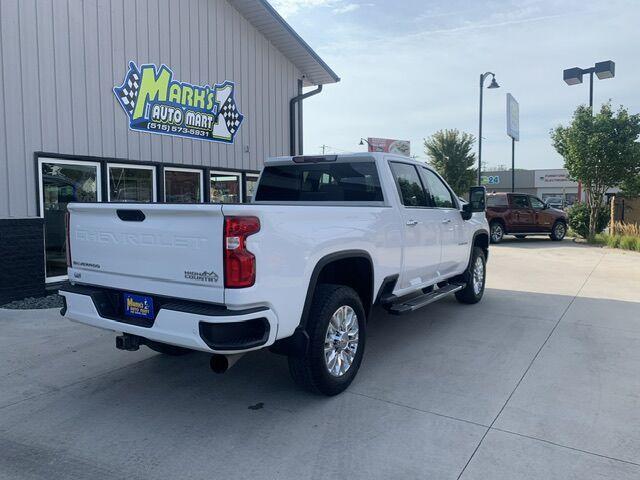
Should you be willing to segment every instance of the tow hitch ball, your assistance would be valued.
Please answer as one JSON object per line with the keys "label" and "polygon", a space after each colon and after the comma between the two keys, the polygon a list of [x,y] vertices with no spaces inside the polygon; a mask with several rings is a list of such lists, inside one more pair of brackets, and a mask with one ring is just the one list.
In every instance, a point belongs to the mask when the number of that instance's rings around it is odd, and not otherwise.
{"label": "tow hitch ball", "polygon": [[116,348],[121,350],[132,351],[138,351],[141,343],[141,338],[137,336],[125,333],[124,334],[116,337]]}

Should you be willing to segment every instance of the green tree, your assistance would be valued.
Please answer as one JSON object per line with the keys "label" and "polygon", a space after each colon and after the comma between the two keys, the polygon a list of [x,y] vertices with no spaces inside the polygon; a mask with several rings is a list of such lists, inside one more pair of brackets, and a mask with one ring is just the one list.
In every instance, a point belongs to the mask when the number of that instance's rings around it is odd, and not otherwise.
{"label": "green tree", "polygon": [[445,129],[437,132],[424,141],[425,152],[434,168],[447,182],[458,195],[463,196],[475,182],[476,175],[475,164],[475,155],[472,151],[475,140],[473,135],[453,129]]}
{"label": "green tree", "polygon": [[[623,181],[620,186],[622,194],[629,197],[640,196],[640,174],[630,176]],[[640,147],[638,154],[640,157]]]}
{"label": "green tree", "polygon": [[559,126],[551,131],[553,146],[564,159],[565,166],[572,178],[581,181],[588,194],[587,204],[589,208],[589,237],[595,235],[597,229],[598,213],[602,205],[605,192],[610,188],[618,186],[628,177],[640,173],[640,161],[637,140],[640,133],[640,115],[632,115],[622,106],[617,112],[613,111],[610,104],[604,104],[597,114],[593,116],[591,108],[584,106],[578,107],[574,114],[572,122],[568,127]]}

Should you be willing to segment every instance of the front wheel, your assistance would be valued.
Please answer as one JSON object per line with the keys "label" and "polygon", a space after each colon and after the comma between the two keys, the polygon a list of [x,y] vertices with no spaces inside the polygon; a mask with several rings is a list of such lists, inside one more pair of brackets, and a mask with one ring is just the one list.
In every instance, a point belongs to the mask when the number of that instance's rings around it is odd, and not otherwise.
{"label": "front wheel", "polygon": [[309,346],[303,356],[290,356],[288,360],[290,372],[295,382],[306,390],[330,396],[341,393],[350,385],[357,373],[362,360],[365,344],[365,312],[358,294],[352,288],[339,285],[322,284],[317,287],[307,323],[307,332],[309,336]]}
{"label": "front wheel", "polygon": [[486,280],[486,258],[483,250],[478,247],[473,247],[472,256],[470,264],[466,273],[466,284],[464,288],[455,293],[456,298],[460,303],[469,304],[474,304],[479,302],[482,298],[484,293]]}
{"label": "front wheel", "polygon": [[565,223],[559,221],[554,224],[551,232],[550,237],[553,241],[559,241],[563,240],[566,235],[567,228]]}

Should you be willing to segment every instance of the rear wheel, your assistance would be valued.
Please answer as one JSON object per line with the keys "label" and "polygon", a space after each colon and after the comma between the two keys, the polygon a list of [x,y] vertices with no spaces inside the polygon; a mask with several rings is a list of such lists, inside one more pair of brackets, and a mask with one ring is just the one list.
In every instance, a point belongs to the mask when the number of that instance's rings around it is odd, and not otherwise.
{"label": "rear wheel", "polygon": [[181,347],[176,346],[153,341],[149,340],[145,340],[145,344],[151,349],[155,351],[166,355],[173,356],[181,356],[192,352],[192,350]]}
{"label": "rear wheel", "polygon": [[365,312],[358,294],[350,287],[338,285],[323,284],[317,287],[307,323],[307,332],[309,336],[309,347],[303,356],[290,356],[288,360],[290,372],[295,382],[307,390],[329,396],[339,394],[347,388],[356,376],[362,360],[365,344]]}
{"label": "rear wheel", "polygon": [[501,242],[503,238],[505,233],[504,231],[504,227],[502,223],[498,221],[495,221],[490,224],[490,239],[492,243],[496,244]]}
{"label": "rear wheel", "polygon": [[565,223],[560,221],[559,221],[554,224],[551,232],[550,237],[553,241],[559,241],[563,240],[566,235],[567,228]]}
{"label": "rear wheel", "polygon": [[466,273],[466,284],[464,288],[455,293],[456,298],[460,303],[469,304],[474,304],[479,302],[482,298],[484,293],[486,278],[486,258],[483,250],[478,247],[474,247],[470,264]]}

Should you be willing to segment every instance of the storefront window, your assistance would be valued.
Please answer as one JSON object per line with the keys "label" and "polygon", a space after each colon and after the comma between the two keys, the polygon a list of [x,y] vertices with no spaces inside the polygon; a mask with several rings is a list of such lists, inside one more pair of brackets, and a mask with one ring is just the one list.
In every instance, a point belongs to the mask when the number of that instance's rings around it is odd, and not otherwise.
{"label": "storefront window", "polygon": [[108,164],[108,201],[113,202],[152,202],[156,201],[155,181],[155,167],[123,165],[121,164]]}
{"label": "storefront window", "polygon": [[164,168],[165,201],[169,203],[200,203],[203,201],[202,188],[202,171],[193,169]]}
{"label": "storefront window", "polygon": [[240,203],[242,198],[241,189],[240,174],[217,172],[211,172],[210,183],[211,181],[211,186],[210,201],[213,203]]}
{"label": "storefront window", "polygon": [[253,200],[257,186],[259,177],[258,175],[251,174],[247,174],[245,183],[246,187],[246,202],[249,203]]}
{"label": "storefront window", "polygon": [[94,202],[102,200],[99,189],[100,181],[100,171],[98,163],[47,159],[42,158],[39,163],[40,199],[41,214],[44,218],[45,238],[45,263],[46,277],[48,281],[56,281],[64,279],[67,273],[66,254],[65,214],[67,210],[67,204],[71,202]]}

